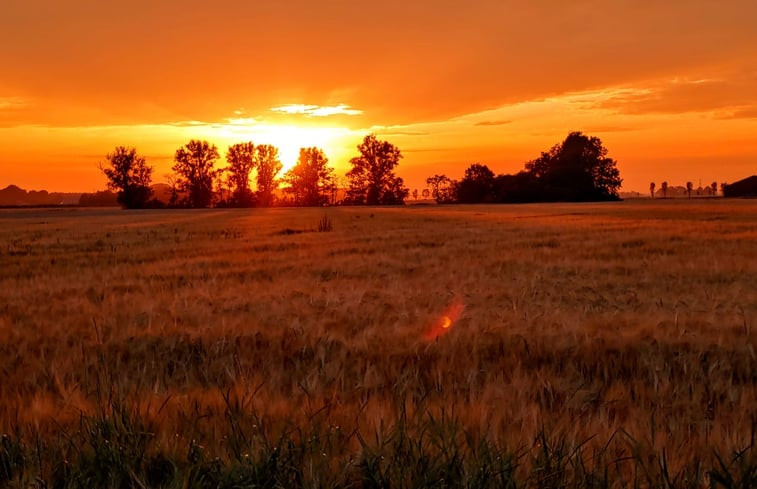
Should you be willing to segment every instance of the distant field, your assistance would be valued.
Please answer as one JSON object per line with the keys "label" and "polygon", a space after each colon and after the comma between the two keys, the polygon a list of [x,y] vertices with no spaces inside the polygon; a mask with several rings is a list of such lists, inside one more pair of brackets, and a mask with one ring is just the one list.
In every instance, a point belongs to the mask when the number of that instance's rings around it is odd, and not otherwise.
{"label": "distant field", "polygon": [[[57,210],[0,210],[0,431],[8,434],[0,445],[0,478],[22,486],[37,478],[74,487],[254,487],[505,487],[687,486],[757,480],[757,241],[757,202],[713,199],[582,204],[183,211]],[[334,228],[329,233],[316,230],[325,215]]]}

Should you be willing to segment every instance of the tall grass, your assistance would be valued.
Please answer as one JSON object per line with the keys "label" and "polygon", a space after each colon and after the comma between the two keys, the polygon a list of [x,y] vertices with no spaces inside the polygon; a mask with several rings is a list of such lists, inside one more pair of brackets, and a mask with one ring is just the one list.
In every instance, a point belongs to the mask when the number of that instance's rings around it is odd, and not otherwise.
{"label": "tall grass", "polygon": [[755,484],[754,432],[757,425],[757,364],[753,326],[757,305],[757,210],[752,202],[690,202],[448,207],[413,209],[330,208],[331,233],[280,232],[313,228],[323,210],[157,211],[129,213],[110,211],[0,211],[0,321],[0,467],[0,486],[99,487],[739,487]]}

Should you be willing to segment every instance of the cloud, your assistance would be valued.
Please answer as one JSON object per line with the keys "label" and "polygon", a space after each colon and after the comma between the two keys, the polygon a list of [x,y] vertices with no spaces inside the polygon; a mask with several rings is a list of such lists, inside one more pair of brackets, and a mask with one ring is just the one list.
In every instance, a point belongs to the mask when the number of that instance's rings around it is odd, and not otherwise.
{"label": "cloud", "polygon": [[509,124],[513,122],[512,120],[490,120],[492,121],[486,120],[488,121],[483,121],[475,123],[474,125],[477,126],[497,126],[502,125]]}
{"label": "cloud", "polygon": [[723,120],[728,119],[757,119],[757,105],[753,105],[751,106],[747,106],[736,108],[732,111],[726,114],[719,117],[718,118]]}
{"label": "cloud", "polygon": [[429,135],[429,132],[422,131],[406,130],[391,130],[371,129],[370,131],[377,135],[384,136],[425,136]]}
{"label": "cloud", "polygon": [[637,128],[626,126],[603,125],[605,126],[591,126],[585,129],[585,132],[590,134],[593,133],[599,133],[622,132],[634,131],[638,129]]}
{"label": "cloud", "polygon": [[297,114],[309,117],[326,117],[336,115],[360,115],[364,111],[352,108],[351,106],[344,104],[339,104],[335,106],[326,106],[299,104],[289,104],[271,108],[270,111],[293,115]]}
{"label": "cloud", "polygon": [[165,125],[176,127],[196,127],[205,126],[209,124],[206,122],[195,120],[191,120],[189,121],[180,121],[170,122]]}
{"label": "cloud", "polygon": [[22,108],[26,107],[30,104],[27,100],[20,97],[0,97],[0,110],[6,110]]}
{"label": "cloud", "polygon": [[635,115],[644,114],[676,114],[730,110],[736,115],[741,107],[757,105],[757,73],[742,73],[726,77],[690,79],[678,77],[651,85],[635,92],[623,93],[597,103],[596,107],[611,110],[618,113]]}

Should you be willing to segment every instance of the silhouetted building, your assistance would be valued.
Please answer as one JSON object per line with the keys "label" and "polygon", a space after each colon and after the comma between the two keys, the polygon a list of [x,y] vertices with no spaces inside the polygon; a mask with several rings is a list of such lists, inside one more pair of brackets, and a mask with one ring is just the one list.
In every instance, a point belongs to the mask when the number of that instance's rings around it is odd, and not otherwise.
{"label": "silhouetted building", "polygon": [[725,197],[757,197],[757,175],[753,175],[742,180],[724,186],[723,191]]}

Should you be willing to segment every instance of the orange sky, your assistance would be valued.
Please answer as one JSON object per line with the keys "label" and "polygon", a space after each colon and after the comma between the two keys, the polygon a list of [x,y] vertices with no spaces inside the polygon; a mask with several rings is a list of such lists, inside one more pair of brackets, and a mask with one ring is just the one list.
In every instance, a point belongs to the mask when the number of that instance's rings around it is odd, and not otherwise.
{"label": "orange sky", "polygon": [[412,188],[423,188],[426,176],[441,172],[458,179],[471,162],[482,162],[497,172],[513,172],[576,129],[600,137],[618,162],[625,190],[647,190],[650,180],[674,184],[734,181],[757,171],[757,2],[697,0],[574,0],[381,1],[191,0],[3,0],[0,19],[0,187],[13,183],[28,189],[88,191],[104,188],[105,181],[96,166],[115,145],[133,145],[156,166],[155,180],[165,180],[175,150],[191,138],[209,139],[224,153],[228,144],[249,140],[280,145],[286,164],[291,164],[300,146],[320,145],[342,175],[362,136],[372,131],[398,145],[405,155],[398,172]]}

